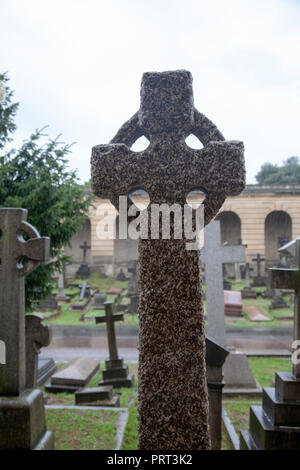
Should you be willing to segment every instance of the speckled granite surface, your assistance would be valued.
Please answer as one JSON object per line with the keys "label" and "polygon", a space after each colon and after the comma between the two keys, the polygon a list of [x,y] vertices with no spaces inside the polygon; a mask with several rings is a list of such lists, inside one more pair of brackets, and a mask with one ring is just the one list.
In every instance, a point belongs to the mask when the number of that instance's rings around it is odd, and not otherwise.
{"label": "speckled granite surface", "polygon": [[[186,251],[186,239],[174,240],[141,239],[139,243],[140,269],[140,305],[139,309],[140,327],[139,350],[139,448],[156,450],[185,449],[210,449],[205,362],[205,339],[199,264],[199,251]],[[173,72],[145,73],[142,80],[140,109],[129,121],[124,124],[109,144],[94,146],[92,152],[92,190],[97,196],[109,198],[118,209],[119,195],[128,195],[133,188],[143,188],[149,193],[151,203],[179,203],[183,208],[188,193],[195,188],[201,189],[206,195],[204,203],[204,219],[206,224],[214,218],[228,195],[237,195],[243,190],[245,183],[245,174],[242,142],[225,140],[214,124],[193,107],[192,76],[188,71],[181,70]],[[134,152],[129,149],[137,138],[143,135],[149,139],[150,144],[144,152]],[[196,135],[205,147],[200,150],[189,149],[184,140],[191,133]],[[173,225],[171,220],[171,235]]]}

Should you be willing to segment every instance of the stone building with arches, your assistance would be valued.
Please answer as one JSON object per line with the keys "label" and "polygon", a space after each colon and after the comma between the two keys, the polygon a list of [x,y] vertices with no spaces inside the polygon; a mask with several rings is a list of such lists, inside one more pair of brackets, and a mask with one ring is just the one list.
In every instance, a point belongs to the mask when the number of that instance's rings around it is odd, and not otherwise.
{"label": "stone building with arches", "polygon": [[[278,255],[277,250],[280,245],[300,235],[300,185],[273,185],[267,186],[247,185],[245,189],[239,196],[227,198],[217,217],[221,226],[221,242],[233,245],[241,243],[247,246],[246,251],[247,261],[251,262],[258,252],[266,259],[266,265],[272,265],[278,261]],[[92,247],[88,252],[87,260],[94,271],[104,271],[108,274],[114,275],[119,266],[129,266],[137,256],[137,240],[118,240],[118,227],[115,229],[116,212],[108,200],[102,200],[97,197],[90,209],[89,219],[85,223],[83,227],[71,240],[71,248],[66,249],[67,254],[71,255],[73,259],[73,265],[67,269],[72,274],[82,259],[82,251],[79,247],[86,241]],[[192,197],[195,203],[200,203],[204,196],[196,192]],[[99,237],[100,232],[107,233],[107,238]]]}

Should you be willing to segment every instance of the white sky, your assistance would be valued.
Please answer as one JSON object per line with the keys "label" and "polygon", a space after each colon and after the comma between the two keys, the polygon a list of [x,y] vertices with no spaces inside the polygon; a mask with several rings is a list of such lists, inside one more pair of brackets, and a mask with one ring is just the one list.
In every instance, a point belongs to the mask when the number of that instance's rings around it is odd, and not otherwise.
{"label": "white sky", "polygon": [[18,130],[15,136],[18,143],[35,129],[49,124],[47,132],[53,138],[61,132],[64,143],[77,142],[70,156],[70,166],[79,170],[78,175],[83,182],[90,178],[90,152],[93,145],[109,142],[120,126],[139,109],[140,82],[143,72],[186,69],[193,74],[195,106],[215,123],[228,140],[235,139],[244,141],[248,183],[255,183],[254,177],[263,162],[269,161],[278,164],[291,155],[300,155],[300,0],[50,0],[0,0],[0,71],[7,71],[11,80],[10,85],[15,91],[15,101],[21,102],[17,118]]}

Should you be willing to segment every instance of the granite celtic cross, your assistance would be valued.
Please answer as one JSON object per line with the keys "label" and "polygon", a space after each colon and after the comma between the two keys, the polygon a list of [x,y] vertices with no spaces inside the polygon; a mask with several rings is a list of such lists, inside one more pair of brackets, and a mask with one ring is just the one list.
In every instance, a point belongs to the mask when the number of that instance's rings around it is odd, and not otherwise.
{"label": "granite celtic cross", "polygon": [[[187,250],[185,234],[181,239],[162,239],[160,226],[158,239],[139,239],[140,278],[139,331],[139,396],[138,415],[139,449],[210,449],[205,361],[205,340],[198,250]],[[175,72],[145,73],[142,80],[140,110],[123,126],[108,145],[96,145],[92,151],[92,190],[99,197],[109,199],[118,211],[119,205],[119,196],[128,196],[133,189],[141,188],[149,193],[150,203],[145,210],[150,216],[152,203],[185,206],[187,194],[193,189],[200,189],[207,195],[203,203],[205,225],[215,216],[228,195],[237,195],[244,189],[245,177],[242,141],[226,141],[213,123],[195,109],[193,103],[192,76],[188,71],[180,70]],[[142,152],[131,152],[130,148],[141,135],[147,137],[151,144]],[[184,139],[190,134],[195,134],[205,147],[200,150],[194,150],[188,147]],[[174,219],[170,218],[170,232],[174,234]],[[149,234],[151,218],[148,216]]]}
{"label": "granite celtic cross", "polygon": [[[36,229],[26,222],[27,209],[0,208],[0,287],[0,336],[6,347],[6,363],[0,365],[0,396],[17,396],[24,391],[26,378],[25,373],[25,322],[24,299],[24,276],[33,271],[38,265],[40,261],[47,261],[49,257],[49,238],[40,236]],[[23,234],[28,238],[24,239]]]}

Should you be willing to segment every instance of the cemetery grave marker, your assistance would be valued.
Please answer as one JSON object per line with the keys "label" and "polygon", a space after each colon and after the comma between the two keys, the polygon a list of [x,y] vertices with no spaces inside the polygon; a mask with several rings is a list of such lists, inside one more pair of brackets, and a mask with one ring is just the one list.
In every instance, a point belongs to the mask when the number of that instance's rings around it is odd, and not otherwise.
{"label": "cemetery grave marker", "polygon": [[237,291],[224,291],[224,298],[225,314],[226,316],[237,317],[242,316],[242,299],[241,292]]}
{"label": "cemetery grave marker", "polygon": [[257,287],[265,286],[266,284],[265,276],[264,278],[261,274],[261,263],[266,260],[260,256],[259,252],[256,256],[256,258],[253,258],[252,261],[256,262],[257,268],[257,273],[253,280],[252,285],[252,286]]}
{"label": "cemetery grave marker", "polygon": [[204,246],[200,253],[200,258],[205,264],[206,293],[207,311],[207,333],[209,337],[217,341],[218,344],[225,346],[226,340],[224,312],[223,276],[222,268],[224,263],[235,262],[241,262],[245,261],[245,247],[242,245],[233,246],[227,245],[225,246],[221,244],[221,238],[220,221],[216,220],[206,226],[204,230]]}
{"label": "cemetery grave marker", "polygon": [[99,361],[89,357],[80,357],[72,360],[54,374],[51,376],[50,383],[46,385],[45,390],[52,393],[58,393],[63,392],[72,393],[86,386],[92,378],[99,370]]}
{"label": "cemetery grave marker", "polygon": [[242,290],[241,292],[242,296],[242,299],[256,298],[257,297],[257,293],[253,290],[250,284],[250,264],[248,263],[246,263],[245,268],[245,286]]}
{"label": "cemetery grave marker", "polygon": [[43,317],[36,315],[26,315],[25,320],[26,342],[26,388],[31,389],[37,387],[38,361],[38,355],[41,348],[49,345],[51,341],[52,335],[51,327],[48,326],[43,323]]}
{"label": "cemetery grave marker", "polygon": [[86,279],[90,276],[90,272],[86,259],[87,250],[91,248],[92,247],[88,245],[86,241],[85,241],[83,245],[80,245],[80,247],[83,251],[83,259],[76,273],[76,278],[79,279]]}
{"label": "cemetery grave marker", "polygon": [[[24,277],[36,269],[40,261],[49,261],[49,238],[40,236],[36,229],[27,222],[27,209],[0,208],[0,286],[0,336],[6,347],[6,364],[0,364],[0,449],[52,449],[54,445],[53,433],[46,431],[44,406],[42,392],[38,390],[26,389],[25,321],[24,298]],[[24,232],[28,239],[24,239]]]}
{"label": "cemetery grave marker", "polygon": [[[276,372],[275,377],[275,388],[269,387],[263,388],[262,406],[250,406],[249,431],[243,430],[241,434],[240,446],[241,450],[300,450],[300,372],[300,362],[294,360],[292,355],[292,373],[286,372]],[[279,268],[271,268],[271,287],[275,289],[291,289],[295,290],[294,314],[294,324],[293,343],[297,345],[293,349],[298,348],[300,337],[300,303],[299,299],[300,291],[300,237],[283,246],[278,250],[283,253],[293,255],[297,269]]]}
{"label": "cemetery grave marker", "polygon": [[113,385],[114,388],[127,387],[131,387],[133,384],[133,375],[128,373],[128,366],[123,365],[123,359],[118,357],[118,353],[114,323],[116,321],[120,321],[124,319],[123,313],[113,313],[112,306],[112,302],[104,302],[105,311],[105,315],[95,317],[96,323],[106,323],[109,354],[109,359],[105,361],[105,368],[103,371],[103,380],[99,381],[99,385]]}
{"label": "cemetery grave marker", "polygon": [[[139,449],[208,449],[210,445],[208,425],[208,400],[205,367],[205,341],[198,250],[187,250],[186,245],[193,237],[174,239],[174,220],[170,219],[171,239],[163,239],[161,225],[158,229],[158,239],[139,239],[140,278],[139,337]],[[92,151],[92,190],[97,196],[108,198],[118,211],[119,196],[128,196],[133,188],[143,188],[149,193],[150,203],[142,214],[151,214],[151,204],[166,204],[170,207],[176,202],[183,209],[186,204],[186,196],[193,188],[202,188],[206,195],[203,203],[205,224],[209,223],[217,213],[227,196],[239,194],[243,190],[245,176],[242,143],[237,141],[226,142],[216,127],[203,115],[196,110],[193,105],[192,78],[189,72],[181,70],[176,72],[144,73],[142,81],[140,110],[119,131],[109,145],[96,145]],[[143,134],[150,140],[150,145],[142,152],[132,152],[129,147]],[[189,149],[184,140],[191,133],[195,134],[205,146],[200,150]],[[148,234],[151,234],[151,217],[148,217]]]}

